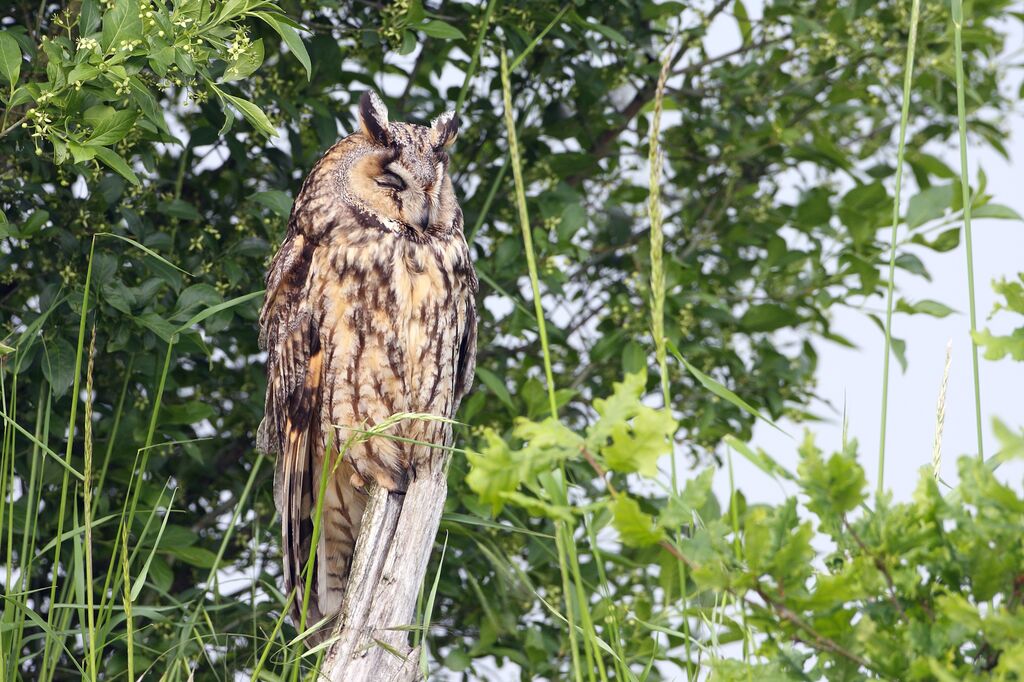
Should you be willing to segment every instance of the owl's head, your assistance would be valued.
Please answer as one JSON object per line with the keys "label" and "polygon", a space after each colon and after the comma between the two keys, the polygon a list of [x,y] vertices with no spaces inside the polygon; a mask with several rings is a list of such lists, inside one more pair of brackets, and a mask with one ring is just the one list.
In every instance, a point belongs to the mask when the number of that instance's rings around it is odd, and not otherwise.
{"label": "owl's head", "polygon": [[449,111],[439,116],[428,126],[389,121],[387,108],[375,92],[367,92],[362,95],[359,105],[359,119],[361,132],[353,137],[359,138],[360,155],[348,168],[348,186],[350,193],[377,217],[423,236],[447,232],[454,227],[459,209],[447,170],[449,159],[446,150],[457,138],[459,121],[455,112]]}

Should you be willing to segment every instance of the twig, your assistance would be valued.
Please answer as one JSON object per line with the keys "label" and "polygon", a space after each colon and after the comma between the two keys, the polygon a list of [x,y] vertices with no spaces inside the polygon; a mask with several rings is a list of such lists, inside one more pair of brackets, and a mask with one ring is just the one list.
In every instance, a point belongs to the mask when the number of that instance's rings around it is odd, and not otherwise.
{"label": "twig", "polygon": [[887,595],[889,600],[899,612],[904,620],[909,622],[909,619],[904,608],[895,597],[897,590],[892,577],[880,556],[877,555],[868,548],[851,526],[844,515],[842,521],[843,526],[853,539],[864,554],[872,559],[873,562],[885,579],[889,589]]}
{"label": "twig", "polygon": [[587,448],[583,447],[581,451],[585,459],[604,482],[612,498],[616,498],[618,493],[610,480],[606,478],[606,473],[603,468],[592,455]]}
{"label": "twig", "polygon": [[0,138],[4,137],[15,129],[28,119],[28,115],[26,114],[5,129],[0,132]]}
{"label": "twig", "polygon": [[[876,666],[857,654],[847,649],[830,638],[819,633],[796,613],[784,605],[777,602],[764,592],[761,586],[756,586],[755,591],[775,613],[808,634],[815,640],[810,644],[816,648],[826,650],[848,659],[872,671],[879,672]],[[747,605],[755,608],[760,606],[744,597],[743,602]]]}

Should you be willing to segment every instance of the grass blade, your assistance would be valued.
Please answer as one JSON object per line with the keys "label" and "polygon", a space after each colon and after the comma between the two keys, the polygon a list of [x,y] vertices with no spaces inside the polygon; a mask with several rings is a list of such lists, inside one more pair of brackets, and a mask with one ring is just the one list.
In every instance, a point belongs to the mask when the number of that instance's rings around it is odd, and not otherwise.
{"label": "grass blade", "polygon": [[880,494],[884,489],[884,476],[888,396],[889,373],[892,337],[891,336],[896,258],[897,233],[900,220],[900,199],[905,151],[907,125],[909,117],[910,95],[913,74],[918,22],[920,13],[920,0],[913,0],[905,64],[898,146],[893,205],[888,279],[883,368],[883,377],[877,490]]}
{"label": "grass blade", "polygon": [[956,77],[956,88],[958,119],[958,131],[960,159],[960,180],[962,195],[965,244],[966,250],[973,379],[978,457],[984,461],[982,416],[978,348],[975,338],[977,329],[973,258],[973,246],[971,220],[971,190],[968,182],[967,169],[968,160],[967,155],[965,92],[962,46],[962,33],[963,15],[962,0],[952,0],[951,10],[954,38],[954,54]]}
{"label": "grass blade", "polygon": [[722,384],[696,368],[684,358],[674,344],[667,342],[668,348],[676,358],[698,381],[704,388],[754,417],[761,420],[791,438],[792,436],[759,411]]}

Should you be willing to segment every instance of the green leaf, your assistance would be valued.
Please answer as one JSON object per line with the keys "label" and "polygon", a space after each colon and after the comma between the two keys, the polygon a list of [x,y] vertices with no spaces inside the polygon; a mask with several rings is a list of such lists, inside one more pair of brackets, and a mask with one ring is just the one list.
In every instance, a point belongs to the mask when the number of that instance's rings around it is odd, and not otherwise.
{"label": "green leaf", "polygon": [[610,503],[613,519],[613,524],[619,534],[624,545],[632,547],[643,547],[657,544],[665,538],[664,530],[656,524],[652,516],[643,512],[637,502],[622,492]]}
{"label": "green leaf", "polygon": [[907,226],[912,229],[932,220],[942,217],[947,209],[951,207],[953,199],[953,185],[931,186],[910,199],[906,219]]}
{"label": "green leaf", "polygon": [[613,394],[607,398],[594,400],[593,405],[596,412],[600,415],[600,419],[587,429],[587,446],[593,451],[597,451],[606,446],[608,440],[619,425],[637,414],[641,405],[640,398],[646,386],[646,371],[626,374],[622,382],[613,382]]}
{"label": "green leaf", "polygon": [[100,72],[97,67],[87,63],[81,63],[74,67],[67,77],[67,81],[72,84],[80,82],[87,82],[98,76]]}
{"label": "green leaf", "polygon": [[217,555],[213,552],[204,548],[203,547],[176,547],[170,550],[170,554],[190,565],[200,568],[208,569],[212,568],[216,565]]}
{"label": "green leaf", "polygon": [[131,601],[135,601],[138,597],[146,583],[147,576],[166,528],[171,515],[174,497],[178,489],[172,489],[170,498],[167,505],[163,518],[160,529],[154,542],[154,546],[146,560],[141,571],[134,580],[130,592],[130,597]]}
{"label": "green leaf", "polygon": [[248,0],[223,0],[214,4],[215,8],[215,23],[219,24],[239,16],[246,10],[248,4]]}
{"label": "green leaf", "polygon": [[940,302],[928,299],[925,299],[912,304],[900,297],[896,306],[896,311],[911,314],[924,314],[939,318],[943,318],[957,311]]}
{"label": "green leaf", "polygon": [[235,119],[233,112],[228,108],[224,108],[223,111],[225,118],[224,122],[218,132],[218,136],[224,136],[231,128]]}
{"label": "green leaf", "polygon": [[214,407],[196,400],[187,403],[172,405],[164,404],[161,408],[159,416],[161,424],[171,424],[192,425],[211,418],[216,414]]}
{"label": "green leaf", "polygon": [[786,327],[794,326],[801,321],[795,310],[776,304],[767,303],[750,306],[741,319],[741,324],[745,330],[752,332],[767,332]]}
{"label": "green leaf", "polygon": [[499,377],[491,371],[486,368],[478,366],[476,369],[476,375],[480,380],[501,402],[514,411],[516,408],[508,389]]}
{"label": "green leaf", "polygon": [[960,234],[961,228],[957,226],[944,231],[937,236],[934,240],[929,241],[920,234],[915,234],[911,240],[914,243],[919,244],[938,252],[947,252],[956,248],[960,242]]}
{"label": "green leaf", "polygon": [[268,190],[254,193],[248,198],[265,206],[278,215],[286,218],[290,215],[292,208],[292,198],[285,192],[278,190]]}
{"label": "green leaf", "polygon": [[168,71],[174,62],[176,56],[176,52],[173,46],[168,45],[152,51],[149,55],[150,64],[154,71],[159,75],[164,76]]}
{"label": "green leaf", "polygon": [[196,283],[185,288],[178,297],[176,309],[173,315],[173,319],[185,319],[200,307],[207,307],[221,303],[223,298],[212,285],[205,283]]}
{"label": "green leaf", "polygon": [[852,440],[845,452],[833,454],[827,461],[822,457],[821,450],[815,446],[812,435],[808,432],[799,450],[801,461],[797,468],[803,490],[810,497],[806,507],[824,519],[842,515],[853,510],[867,498],[865,490],[867,484],[863,470],[856,461],[855,452],[856,442]]}
{"label": "green leaf", "polygon": [[742,44],[746,45],[750,42],[751,34],[751,23],[748,12],[742,0],[735,0],[733,7],[733,13],[738,25],[741,34]]}
{"label": "green leaf", "polygon": [[516,437],[529,442],[529,447],[538,448],[549,448],[554,447],[578,450],[583,444],[583,439],[555,418],[549,417],[539,423],[522,418],[517,418],[513,432]]}
{"label": "green leaf", "polygon": [[996,336],[987,329],[973,332],[972,337],[978,346],[985,348],[984,357],[989,360],[999,360],[1009,355],[1013,360],[1024,361],[1024,326],[1015,330],[1009,335]]}
{"label": "green leaf", "polygon": [[855,243],[862,244],[872,239],[877,229],[882,226],[891,223],[889,208],[892,204],[889,195],[881,183],[876,182],[855,187],[842,197],[836,213],[848,230]]}
{"label": "green leaf", "polygon": [[81,9],[79,15],[79,30],[81,37],[89,36],[99,27],[101,13],[99,5],[101,0],[84,0],[81,5]]}
{"label": "green leaf", "polygon": [[245,51],[234,60],[229,63],[220,81],[221,82],[229,82],[239,80],[248,76],[255,72],[264,63],[264,47],[262,39],[258,39],[249,44]]}
{"label": "green leaf", "polygon": [[[91,135],[83,143],[88,146],[110,146],[122,140],[131,129],[138,115],[136,111],[130,110],[116,111],[112,110],[89,122],[94,128]],[[86,115],[88,121],[88,111]]]}
{"label": "green leaf", "polygon": [[42,360],[42,368],[43,374],[49,384],[53,395],[58,398],[64,395],[72,385],[75,373],[76,349],[63,337],[59,337],[52,342],[44,344]]}
{"label": "green leaf", "polygon": [[573,522],[573,515],[571,509],[566,506],[552,504],[535,497],[516,492],[503,491],[498,495],[506,503],[512,504],[523,509],[533,517],[545,517],[568,522]]}
{"label": "green leaf", "polygon": [[404,56],[412,53],[415,49],[418,43],[416,33],[411,30],[405,30],[402,35],[402,43],[399,49],[399,55]]}
{"label": "green leaf", "polygon": [[407,9],[406,10],[405,20],[413,24],[417,24],[423,21],[426,17],[426,12],[423,6],[423,0],[410,0],[406,5]]}
{"label": "green leaf", "polygon": [[669,530],[674,530],[693,522],[693,514],[701,510],[713,496],[711,489],[715,471],[712,467],[703,471],[695,478],[688,480],[682,492],[678,494],[670,494],[666,506],[659,516],[659,525]]}
{"label": "green leaf", "polygon": [[758,506],[747,509],[743,526],[746,532],[743,539],[744,555],[754,574],[770,574],[779,585],[801,585],[812,572],[811,562],[816,554],[810,542],[814,532],[809,522],[801,523],[797,511],[796,498],[790,497],[782,504],[773,508]]}
{"label": "green leaf", "polygon": [[566,459],[579,455],[583,444],[583,439],[555,419],[550,417],[539,423],[520,418],[513,431],[516,437],[525,441],[524,447],[514,452],[493,429],[485,429],[484,436],[486,447],[480,452],[468,450],[466,454],[470,465],[470,470],[465,481],[483,502],[491,505],[492,512],[496,514],[507,501],[516,501],[520,498],[504,494],[515,492],[521,484],[532,484],[540,473],[549,472]]}
{"label": "green leaf", "polygon": [[20,86],[15,90],[8,103],[10,107],[18,106],[29,102],[33,100],[32,90],[25,86]]}
{"label": "green leaf", "polygon": [[[906,348],[906,342],[902,339],[890,335],[891,351],[896,358],[903,372],[906,372],[907,367]],[[885,335],[885,326],[879,317],[873,314],[869,314],[868,317],[879,329]]]}
{"label": "green leaf", "polygon": [[311,79],[311,60],[303,42],[296,30],[289,24],[282,21],[283,17],[273,14],[260,12],[255,14],[277,32],[305,69],[307,76],[307,80]]}
{"label": "green leaf", "polygon": [[646,406],[641,406],[631,423],[621,422],[613,425],[611,432],[612,442],[601,450],[605,462],[611,470],[626,473],[637,472],[652,479],[658,475],[657,463],[661,456],[672,453],[672,438],[679,425],[668,410],[655,410]]}
{"label": "green leaf", "polygon": [[153,250],[137,241],[129,237],[109,232],[96,234],[97,237],[112,237],[118,239],[127,243],[142,251],[165,265],[186,275],[191,276],[189,272],[172,263]]}
{"label": "green leaf", "polygon": [[187,321],[175,330],[175,333],[181,333],[189,329],[193,326],[216,314],[233,308],[264,295],[265,291],[262,289],[257,291],[251,292],[217,304],[209,307],[195,314]]}
{"label": "green leaf", "polygon": [[896,337],[890,337],[891,349],[893,354],[896,358],[901,368],[901,371],[905,373],[908,367],[908,360],[906,354],[906,341]]}
{"label": "green leaf", "polygon": [[104,51],[119,48],[124,41],[135,40],[141,40],[143,28],[139,5],[137,0],[115,0],[113,8],[104,14],[100,44]]}
{"label": "green leaf", "polygon": [[502,493],[514,492],[526,477],[526,468],[523,462],[513,456],[513,452],[497,432],[489,428],[484,430],[485,448],[480,451],[467,450],[466,455],[471,469],[465,479],[470,488],[478,495],[481,501],[491,505],[493,514],[498,514],[505,502]]}
{"label": "green leaf", "polygon": [[50,215],[48,211],[42,209],[34,211],[21,227],[19,234],[19,238],[29,238],[38,232],[46,223],[49,219]]}
{"label": "green leaf", "polygon": [[932,277],[919,257],[909,252],[905,252],[896,257],[895,266],[915,274],[923,277],[930,282]]}
{"label": "green leaf", "polygon": [[972,218],[1002,219],[1011,220],[1024,220],[1020,214],[1011,207],[999,204],[988,203],[972,209]]}
{"label": "green leaf", "polygon": [[253,103],[245,99],[224,93],[223,96],[234,105],[253,126],[268,137],[274,137],[277,133],[271,122],[264,112],[257,106]]}
{"label": "green leaf", "polygon": [[586,21],[582,24],[587,28],[592,29],[620,46],[628,46],[629,42],[623,34],[616,30],[608,26],[595,21]]}
{"label": "green leaf", "polygon": [[12,85],[16,84],[19,78],[22,59],[22,54],[19,45],[12,35],[7,31],[0,31],[0,76],[6,82]]}
{"label": "green leaf", "polygon": [[907,161],[915,168],[927,174],[946,179],[951,179],[955,178],[957,174],[942,160],[932,155],[911,148],[906,151]]}
{"label": "green leaf", "polygon": [[415,27],[430,37],[448,40],[456,39],[461,40],[465,40],[466,36],[458,29],[445,21],[435,19],[429,20]]}
{"label": "green leaf", "polygon": [[89,147],[95,150],[95,155],[108,166],[136,186],[141,186],[141,182],[123,158],[112,150],[106,147]]}
{"label": "green leaf", "polygon": [[134,318],[137,323],[157,335],[160,339],[166,343],[170,343],[174,340],[178,330],[173,324],[162,317],[157,312],[149,311],[141,314]]}
{"label": "green leaf", "polygon": [[198,210],[189,202],[179,199],[173,199],[170,201],[162,202],[157,205],[157,209],[159,212],[172,217],[192,221],[197,221],[203,219]]}
{"label": "green leaf", "polygon": [[1018,274],[1018,281],[1003,279],[993,283],[993,288],[997,294],[1005,297],[1005,303],[1001,302],[997,304],[995,310],[1004,309],[1012,311],[1017,313],[1024,314],[1024,272]]}

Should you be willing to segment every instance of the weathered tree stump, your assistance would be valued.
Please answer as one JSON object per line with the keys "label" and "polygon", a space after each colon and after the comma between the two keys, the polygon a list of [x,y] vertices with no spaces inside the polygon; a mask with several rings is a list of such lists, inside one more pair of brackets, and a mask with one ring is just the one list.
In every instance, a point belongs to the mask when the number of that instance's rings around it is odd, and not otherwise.
{"label": "weathered tree stump", "polygon": [[413,621],[415,608],[432,550],[447,492],[446,476],[447,460],[411,481],[405,494],[394,494],[374,485],[364,515],[340,618],[334,634],[338,639],[330,648],[321,668],[321,676],[335,682],[414,682],[423,678],[419,663],[419,648],[410,648],[408,627]]}

